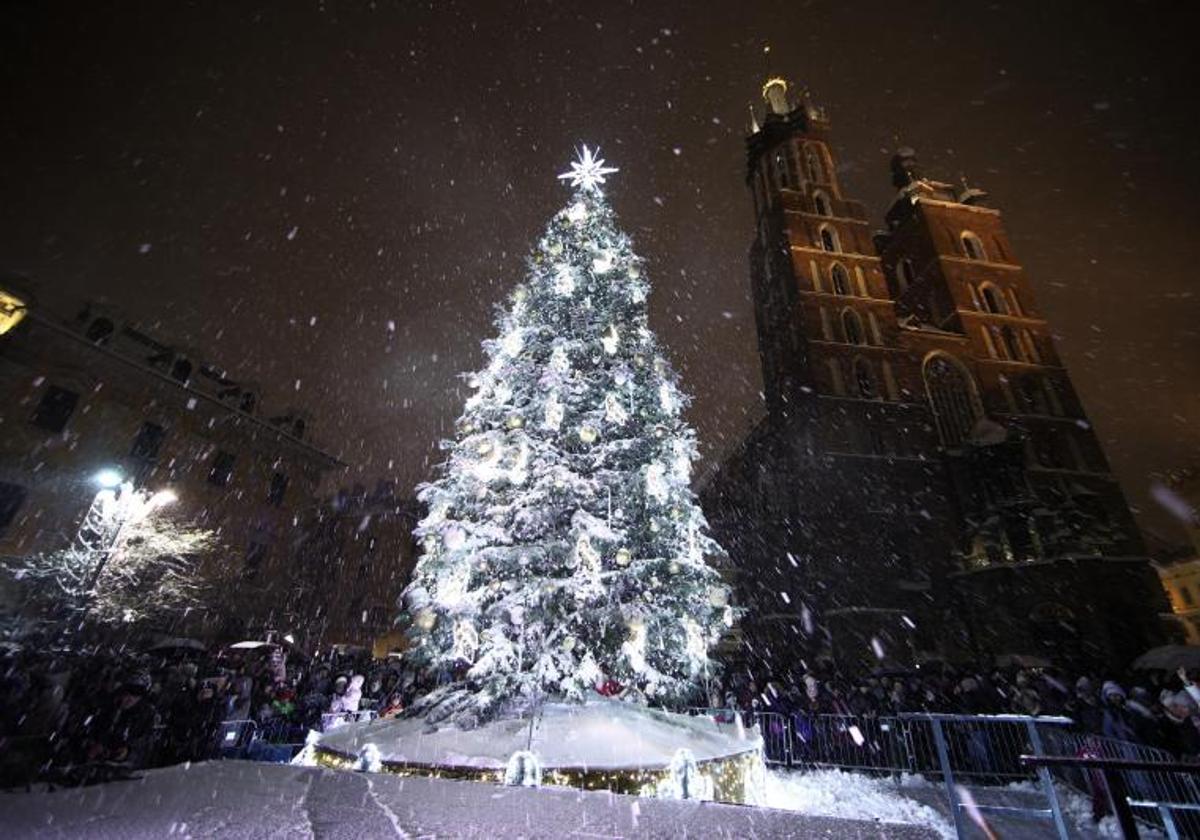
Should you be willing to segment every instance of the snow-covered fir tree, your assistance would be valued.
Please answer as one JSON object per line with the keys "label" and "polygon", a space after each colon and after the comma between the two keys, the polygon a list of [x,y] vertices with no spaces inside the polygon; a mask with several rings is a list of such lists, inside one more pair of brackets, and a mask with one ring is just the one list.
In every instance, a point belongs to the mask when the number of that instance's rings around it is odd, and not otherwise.
{"label": "snow-covered fir tree", "polygon": [[468,379],[472,390],[437,478],[419,489],[429,513],[415,530],[423,551],[403,600],[410,620],[408,663],[441,685],[416,706],[434,721],[450,717],[464,725],[521,710],[547,697],[581,701],[598,686],[622,687],[629,696],[657,704],[691,697],[715,668],[707,652],[734,618],[726,586],[708,559],[720,556],[690,486],[696,439],[680,413],[688,403],[647,322],[649,284],[628,237],[620,231],[601,187],[610,170],[584,146],[567,179],[574,190],[567,206],[553,217],[529,260],[528,273],[497,316],[498,338],[484,342],[486,365]]}

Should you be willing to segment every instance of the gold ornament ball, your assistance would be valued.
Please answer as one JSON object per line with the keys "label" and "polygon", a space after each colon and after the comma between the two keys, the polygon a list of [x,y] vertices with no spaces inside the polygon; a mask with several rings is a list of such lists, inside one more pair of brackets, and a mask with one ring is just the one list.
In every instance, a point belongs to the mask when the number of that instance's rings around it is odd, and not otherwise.
{"label": "gold ornament ball", "polygon": [[521,428],[524,424],[524,420],[522,416],[518,415],[511,415],[506,422],[508,428],[513,429]]}
{"label": "gold ornament ball", "polygon": [[616,553],[615,559],[617,564],[621,566],[626,566],[631,562],[632,556],[630,551],[626,548],[621,548]]}
{"label": "gold ornament ball", "polygon": [[561,646],[564,651],[570,652],[576,647],[576,639],[572,636],[567,636],[562,641]]}
{"label": "gold ornament ball", "polygon": [[419,629],[427,631],[433,628],[436,621],[436,617],[433,610],[425,609],[418,612],[415,618],[415,624]]}
{"label": "gold ornament ball", "polygon": [[586,425],[581,427],[578,434],[581,441],[585,443],[592,443],[598,438],[598,431],[593,427],[589,425]]}
{"label": "gold ornament ball", "polygon": [[715,587],[710,590],[709,597],[710,604],[715,607],[723,607],[727,605],[728,601],[728,592],[722,587]]}

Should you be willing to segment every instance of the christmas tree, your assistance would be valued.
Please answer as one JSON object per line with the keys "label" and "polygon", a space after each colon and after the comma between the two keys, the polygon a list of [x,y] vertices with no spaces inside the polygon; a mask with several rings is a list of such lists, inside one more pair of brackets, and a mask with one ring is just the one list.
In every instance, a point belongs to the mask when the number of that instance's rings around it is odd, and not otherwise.
{"label": "christmas tree", "polygon": [[484,342],[486,365],[468,379],[474,394],[468,399],[436,479],[419,489],[429,513],[415,530],[423,551],[403,600],[411,620],[407,663],[440,685],[415,706],[432,720],[451,718],[463,726],[525,710],[548,698],[581,701],[598,687],[658,705],[690,698],[715,668],[707,653],[733,619],[725,584],[706,558],[719,555],[689,484],[696,451],[694,434],[680,415],[687,401],[647,322],[648,281],[601,188],[614,171],[584,146],[566,179],[574,190],[568,205],[553,217],[530,259],[527,275],[497,317],[498,338]]}

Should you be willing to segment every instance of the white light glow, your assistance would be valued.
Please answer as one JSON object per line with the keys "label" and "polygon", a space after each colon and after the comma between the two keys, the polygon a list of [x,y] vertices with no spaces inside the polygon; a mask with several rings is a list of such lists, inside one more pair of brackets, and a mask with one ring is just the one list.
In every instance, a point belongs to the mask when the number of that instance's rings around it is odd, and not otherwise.
{"label": "white light glow", "polygon": [[102,488],[109,489],[114,489],[122,483],[123,477],[118,470],[111,468],[105,468],[98,471],[93,477],[93,481]]}

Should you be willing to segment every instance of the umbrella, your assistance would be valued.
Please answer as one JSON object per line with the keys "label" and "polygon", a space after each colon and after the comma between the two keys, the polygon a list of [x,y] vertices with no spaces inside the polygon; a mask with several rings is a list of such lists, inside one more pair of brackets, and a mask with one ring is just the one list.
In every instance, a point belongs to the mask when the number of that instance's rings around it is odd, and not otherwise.
{"label": "umbrella", "polygon": [[186,638],[166,638],[161,640],[149,648],[150,651],[159,651],[177,649],[185,649],[199,651],[206,651],[206,646],[198,640]]}
{"label": "umbrella", "polygon": [[264,641],[241,641],[227,646],[231,650],[257,650],[266,647],[280,647],[276,643]]}
{"label": "umbrella", "polygon": [[1174,671],[1181,667],[1191,669],[1200,667],[1200,646],[1176,645],[1166,645],[1151,649],[1140,656],[1133,662],[1133,668],[1141,670],[1157,670]]}

